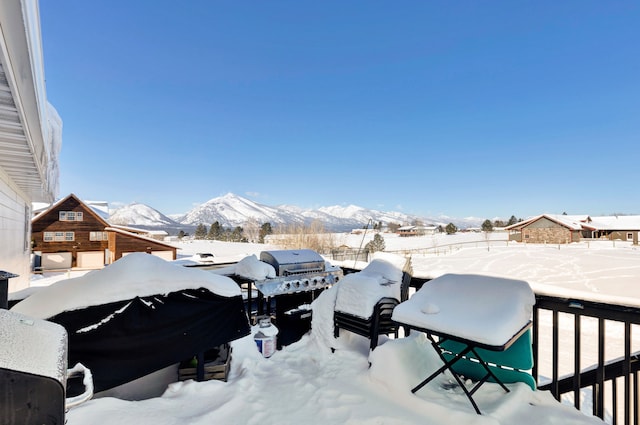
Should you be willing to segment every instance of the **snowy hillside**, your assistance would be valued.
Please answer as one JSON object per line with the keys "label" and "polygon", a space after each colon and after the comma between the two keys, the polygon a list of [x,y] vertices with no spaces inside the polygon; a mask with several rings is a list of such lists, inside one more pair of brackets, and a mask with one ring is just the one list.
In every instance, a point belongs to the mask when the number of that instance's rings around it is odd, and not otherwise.
{"label": "snowy hillside", "polygon": [[141,203],[133,203],[117,209],[112,213],[110,214],[109,221],[111,224],[118,225],[131,225],[154,226],[167,226],[176,225],[176,222],[153,208]]}
{"label": "snowy hillside", "polygon": [[274,225],[280,224],[299,223],[304,222],[304,218],[299,214],[294,211],[281,210],[281,209],[260,204],[250,200],[231,193],[229,193],[221,197],[214,198],[194,208],[178,221],[183,224],[196,225],[201,223],[209,225],[217,221],[223,226],[228,227],[242,226],[249,220],[253,219],[259,223],[264,223],[268,222]]}
{"label": "snowy hillside", "polygon": [[292,205],[268,206],[231,193],[214,198],[192,209],[184,215],[168,217],[148,206],[136,203],[121,208],[111,215],[110,223],[124,225],[151,226],[176,228],[182,225],[189,229],[201,224],[210,225],[216,221],[224,227],[232,228],[238,226],[245,226],[248,221],[252,220],[260,224],[269,222],[272,226],[298,224],[307,225],[316,220],[322,223],[325,229],[331,231],[343,231],[366,226],[368,222],[396,223],[402,225],[420,221],[426,225],[445,225],[451,222],[462,228],[479,226],[483,219],[468,218],[464,219],[455,219],[448,217],[420,217],[397,212],[385,212],[363,208],[355,205],[322,207],[314,210],[302,208]]}

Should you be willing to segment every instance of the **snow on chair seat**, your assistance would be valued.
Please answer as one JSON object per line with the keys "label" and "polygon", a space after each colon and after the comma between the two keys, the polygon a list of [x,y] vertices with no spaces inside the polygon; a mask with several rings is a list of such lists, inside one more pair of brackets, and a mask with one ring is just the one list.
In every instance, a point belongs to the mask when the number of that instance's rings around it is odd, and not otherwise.
{"label": "snow on chair seat", "polygon": [[384,259],[374,259],[366,268],[359,272],[346,275],[339,285],[334,312],[334,336],[338,338],[340,329],[346,330],[370,339],[370,349],[373,350],[378,344],[378,337],[382,334],[398,334],[398,324],[391,319],[394,308],[402,301],[407,300],[408,288],[411,278],[411,274],[401,269],[410,270],[410,260],[395,256],[405,263],[400,267],[399,260],[395,259],[394,264]]}

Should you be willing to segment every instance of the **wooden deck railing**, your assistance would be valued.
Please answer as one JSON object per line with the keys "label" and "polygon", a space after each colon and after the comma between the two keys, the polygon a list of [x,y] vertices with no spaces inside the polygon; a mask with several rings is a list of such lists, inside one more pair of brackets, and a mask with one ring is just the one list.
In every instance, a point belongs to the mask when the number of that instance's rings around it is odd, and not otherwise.
{"label": "wooden deck railing", "polygon": [[[537,294],[533,317],[533,343],[535,363],[533,373],[539,384],[539,390],[549,390],[556,399],[565,401],[572,398],[575,408],[599,417],[612,424],[638,424],[639,390],[638,372],[640,368],[640,352],[633,350],[632,335],[640,330],[640,307]],[[551,355],[550,376],[546,377],[541,372],[542,357],[549,354]],[[611,358],[609,351],[614,352],[613,346],[621,346],[622,355]],[[573,370],[561,377],[561,366],[566,366],[568,362]],[[595,363],[583,364],[587,355],[595,356]],[[584,329],[586,321],[590,321],[595,334]],[[574,322],[572,326],[560,326],[561,319],[566,323]],[[551,315],[550,320],[543,320],[542,315]]]}

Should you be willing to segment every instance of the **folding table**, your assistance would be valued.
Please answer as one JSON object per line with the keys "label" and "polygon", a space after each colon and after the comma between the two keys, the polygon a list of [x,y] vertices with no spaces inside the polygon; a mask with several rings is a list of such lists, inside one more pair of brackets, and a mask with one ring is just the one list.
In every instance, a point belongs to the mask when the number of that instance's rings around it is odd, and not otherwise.
{"label": "folding table", "polygon": [[[496,375],[483,357],[488,357],[481,350],[498,353],[506,353],[531,328],[531,314],[536,298],[526,281],[487,276],[466,274],[447,274],[428,282],[408,300],[398,305],[394,310],[392,319],[407,328],[425,333],[443,362],[442,366],[411,390],[414,394],[441,373],[448,369],[469,400],[477,413],[481,413],[473,397],[474,393],[489,379],[497,383],[507,392],[509,391],[501,378]],[[473,358],[484,371],[484,376],[480,377],[471,390],[467,389],[461,378],[461,374],[454,366],[463,360],[467,361],[469,357]],[[499,356],[492,355],[492,362]],[[451,352],[451,347],[456,347],[455,352]]]}

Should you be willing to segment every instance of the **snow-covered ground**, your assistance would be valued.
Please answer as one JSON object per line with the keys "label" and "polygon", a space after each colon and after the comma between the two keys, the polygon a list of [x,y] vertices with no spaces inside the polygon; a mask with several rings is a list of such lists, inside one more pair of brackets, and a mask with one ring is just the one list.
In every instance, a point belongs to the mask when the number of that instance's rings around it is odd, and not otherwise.
{"label": "snow-covered ground", "polygon": [[[198,383],[191,381],[172,384],[161,397],[140,401],[126,401],[113,398],[94,399],[68,412],[68,424],[246,424],[443,424],[476,423],[480,424],[599,423],[598,419],[585,416],[569,406],[557,403],[547,392],[532,392],[523,384],[510,385],[511,392],[506,394],[494,384],[485,384],[476,396],[484,415],[477,416],[460,390],[445,390],[435,381],[413,395],[409,390],[437,364],[433,351],[421,335],[386,341],[369,356],[367,340],[342,332],[337,351],[331,352],[330,332],[320,330],[330,325],[335,297],[333,289],[324,292],[314,304],[312,332],[267,359],[261,357],[251,336],[235,342],[229,382],[211,381]],[[482,234],[446,235],[405,238],[384,234],[386,250],[410,253],[415,275],[432,278],[448,273],[473,273],[527,280],[534,290],[553,292],[581,291],[581,295],[640,305],[640,250],[626,242],[597,241],[566,246],[507,244],[503,235],[496,233],[485,239]],[[219,262],[235,261],[274,247],[257,244],[230,244],[219,242],[198,241],[179,244],[181,258],[187,258],[198,252],[211,252]],[[342,243],[355,247],[365,244],[373,235],[367,234],[363,240],[363,235],[340,235]],[[613,340],[607,340],[607,352],[615,352],[621,339],[616,329],[612,329]],[[57,279],[73,276],[71,272],[34,281],[34,285],[46,285]],[[547,363],[540,365],[543,375],[548,368]]]}

